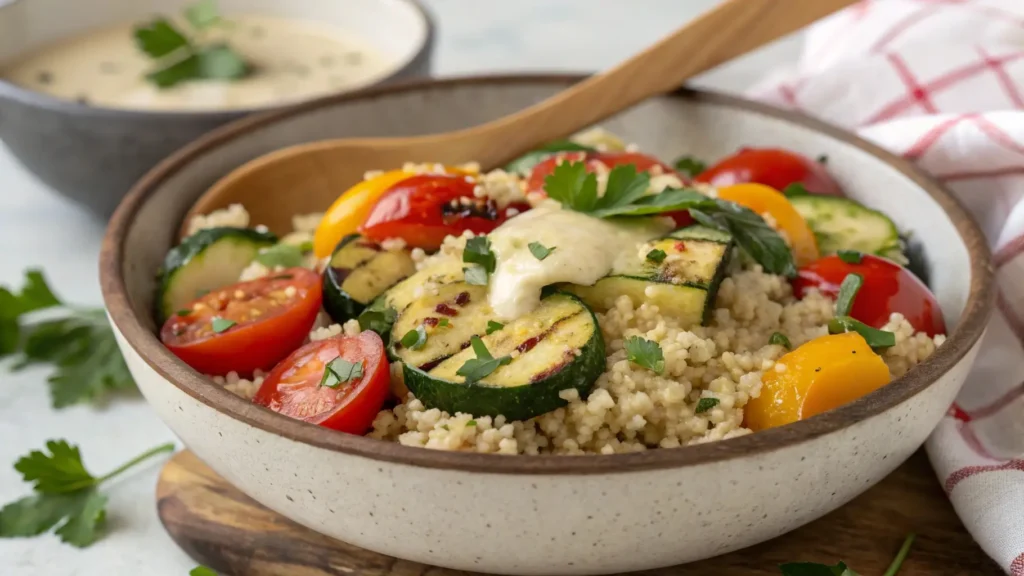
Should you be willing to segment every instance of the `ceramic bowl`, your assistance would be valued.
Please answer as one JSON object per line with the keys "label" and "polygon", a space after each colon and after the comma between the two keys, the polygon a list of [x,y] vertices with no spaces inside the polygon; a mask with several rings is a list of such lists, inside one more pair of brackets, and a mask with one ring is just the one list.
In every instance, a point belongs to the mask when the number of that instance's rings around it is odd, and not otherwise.
{"label": "ceramic bowl", "polygon": [[342,434],[287,418],[238,398],[184,365],[159,344],[151,315],[155,271],[174,239],[180,219],[203,190],[228,171],[260,155],[285,146],[334,137],[411,135],[458,129],[504,115],[544,98],[579,78],[517,76],[428,82],[324,100],[224,127],[169,158],[139,182],[114,215],[103,246],[101,269],[103,294],[124,356],[146,399],[186,445],[219,474],[265,506],[316,531],[383,554],[456,569],[513,574],[594,574],[639,570],[694,561],[764,541],[826,514],[878,482],[915,451],[949,408],[974,359],[991,306],[992,276],[985,240],[967,213],[948,193],[900,159],[862,140],[816,121],[727,96],[691,91],[649,100],[602,125],[665,159],[684,153],[714,159],[745,145],[783,146],[813,156],[828,154],[830,171],[852,197],[885,211],[923,242],[932,268],[932,283],[952,333],[936,354],[904,377],[848,405],[798,423],[716,443],[609,456],[504,456],[433,451]]}
{"label": "ceramic bowl", "polygon": [[[132,185],[161,159],[207,131],[255,111],[165,112],[98,108],[33,92],[0,79],[0,138],[27,169],[51,188],[107,218]],[[432,53],[433,25],[429,16],[415,0],[220,0],[223,13],[248,13],[328,23],[361,39],[393,59],[393,67],[380,77],[379,82],[429,74]],[[153,13],[176,14],[191,0],[0,0],[0,67],[44,45],[94,29],[152,18]]]}

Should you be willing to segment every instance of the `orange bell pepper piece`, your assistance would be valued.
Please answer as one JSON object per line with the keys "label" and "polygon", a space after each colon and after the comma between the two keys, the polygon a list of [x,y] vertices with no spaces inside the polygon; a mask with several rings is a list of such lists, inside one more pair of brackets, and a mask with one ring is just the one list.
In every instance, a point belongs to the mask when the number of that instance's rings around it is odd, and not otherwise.
{"label": "orange bell pepper piece", "polygon": [[744,424],[755,431],[795,422],[835,408],[867,394],[889,383],[891,375],[883,359],[869,347],[863,337],[854,332],[824,336],[810,341],[781,357],[777,362],[785,367],[782,372],[772,368],[763,374],[760,397],[749,400],[744,409]]}
{"label": "orange bell pepper piece", "polygon": [[797,266],[805,266],[817,260],[820,256],[815,237],[805,220],[782,193],[768,186],[755,183],[746,183],[718,188],[718,198],[730,201],[748,208],[760,215],[767,214],[773,219],[776,227],[786,235],[794,255]]}

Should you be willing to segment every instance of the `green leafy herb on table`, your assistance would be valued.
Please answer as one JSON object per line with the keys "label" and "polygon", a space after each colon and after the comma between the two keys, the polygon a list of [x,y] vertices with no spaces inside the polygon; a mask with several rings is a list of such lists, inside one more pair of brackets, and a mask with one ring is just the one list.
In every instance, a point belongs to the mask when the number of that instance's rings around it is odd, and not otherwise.
{"label": "green leafy herb on table", "polygon": [[154,455],[173,451],[174,446],[171,442],[149,450],[103,476],[94,476],[84,467],[78,447],[70,445],[64,440],[51,440],[46,443],[47,451],[33,451],[19,459],[14,466],[26,482],[33,483],[34,494],[7,504],[0,511],[0,537],[8,538],[38,536],[56,527],[55,533],[65,542],[78,547],[89,546],[102,536],[105,522],[107,497],[99,489],[102,484]]}
{"label": "green leafy herb on table", "polygon": [[599,218],[649,216],[686,210],[700,224],[728,232],[734,237],[738,245],[768,272],[791,277],[796,274],[796,268],[791,251],[783,239],[757,214],[747,208],[734,203],[709,197],[693,189],[666,189],[657,194],[647,194],[649,176],[646,172],[637,173],[635,166],[630,164],[617,166],[610,171],[604,196],[598,196],[596,175],[587,172],[585,163],[579,162],[562,162],[545,180],[544,190],[549,197],[561,203],[564,207]]}
{"label": "green leafy herb on table", "polygon": [[222,22],[216,3],[212,0],[203,0],[185,8],[185,18],[196,34],[191,37],[165,17],[158,17],[147,23],[137,25],[134,30],[134,37],[137,48],[155,61],[153,70],[145,78],[160,88],[169,88],[182,82],[194,80],[232,80],[244,77],[252,71],[252,67],[228,45],[221,43],[207,43],[203,41],[202,32],[212,26]]}
{"label": "green leafy herb on table", "polygon": [[[859,574],[851,569],[843,562],[834,565],[806,562],[791,563],[781,564],[779,567],[783,576],[859,576]],[[896,556],[886,571],[882,576],[896,576],[903,564],[916,537],[914,533],[908,534]]]}
{"label": "green leafy herb on table", "polygon": [[[110,394],[135,390],[135,384],[120,353],[112,330],[102,308],[80,308],[64,304],[53,294],[39,270],[26,271],[25,284],[19,292],[0,286],[0,360],[10,355],[14,360],[10,370],[18,370],[34,364],[48,364],[56,368],[49,379],[52,404],[56,409],[83,402],[95,403],[105,400]],[[44,310],[44,314],[34,314]]]}

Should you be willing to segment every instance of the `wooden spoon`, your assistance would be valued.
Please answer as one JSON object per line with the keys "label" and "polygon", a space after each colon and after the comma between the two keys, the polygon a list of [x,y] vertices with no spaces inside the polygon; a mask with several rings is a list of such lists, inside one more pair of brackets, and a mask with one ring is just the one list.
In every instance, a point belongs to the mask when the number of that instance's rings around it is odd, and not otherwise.
{"label": "wooden spoon", "polygon": [[[186,219],[237,203],[245,205],[255,221],[266,225],[277,234],[291,231],[291,215],[325,210],[347,188],[362,179],[366,170],[399,168],[406,162],[437,162],[449,165],[476,160],[485,168],[495,166],[542,144],[580,131],[650,97],[672,91],[693,76],[793,32],[857,0],[727,0],[645,50],[608,71],[593,76],[531,107],[479,126],[443,134],[401,138],[368,138],[327,140],[289,147],[254,159],[223,177],[196,202]],[[281,194],[287,194],[288,210],[282,210]]]}

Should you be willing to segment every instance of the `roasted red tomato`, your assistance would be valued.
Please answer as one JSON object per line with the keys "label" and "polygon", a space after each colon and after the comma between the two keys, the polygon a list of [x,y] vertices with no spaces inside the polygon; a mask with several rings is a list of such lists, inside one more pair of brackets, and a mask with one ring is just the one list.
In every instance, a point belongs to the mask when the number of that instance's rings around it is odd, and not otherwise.
{"label": "roasted red tomato", "polygon": [[268,369],[304,342],[321,306],[321,280],[319,274],[304,268],[291,268],[269,277],[235,284],[211,292],[194,301],[185,309],[171,316],[162,327],[159,337],[169,350],[199,372],[214,375],[224,375],[233,370],[243,376],[251,375],[255,369]]}
{"label": "roasted red tomato", "polygon": [[403,238],[409,246],[431,251],[439,248],[444,238],[449,235],[457,236],[468,230],[478,234],[487,234],[506,220],[509,208],[515,208],[518,212],[529,208],[525,205],[514,205],[500,210],[492,199],[475,198],[473,191],[475,184],[463,175],[418,175],[398,182],[380,197],[359,230],[365,236],[378,242],[391,238]]}
{"label": "roasted red tomato", "polygon": [[[587,161],[587,172],[596,172],[595,162],[600,162],[609,168],[613,168],[620,165],[633,164],[639,172],[652,172],[656,174],[675,173],[674,169],[651,156],[643,154],[626,152],[608,153],[564,152],[555,155],[536,165],[528,181],[527,188],[528,192],[543,192],[544,182],[547,177],[552,174],[560,162],[574,162]],[[673,219],[679,227],[691,225],[694,221],[687,211],[665,213]],[[682,180],[686,183],[686,178],[679,175]]]}
{"label": "roasted red tomato", "polygon": [[848,263],[838,256],[833,255],[818,260],[800,270],[798,276],[793,282],[796,295],[802,299],[808,289],[817,288],[823,293],[835,299],[840,285],[848,274],[857,273],[865,280],[854,301],[850,316],[872,327],[880,328],[887,323],[892,313],[901,313],[916,330],[924,332],[931,336],[945,333],[944,321],[937,300],[927,287],[913,274],[892,261],[872,255],[862,255],[859,263]]}
{"label": "roasted red tomato", "polygon": [[[344,432],[361,435],[367,431],[389,394],[390,372],[382,340],[375,332],[367,331],[355,336],[339,336],[307,344],[294,352],[274,368],[264,381],[254,398],[253,402],[290,417]],[[324,375],[329,369],[332,373]]]}
{"label": "roasted red tomato", "polygon": [[763,184],[781,191],[791,184],[802,183],[808,192],[827,195],[843,196],[842,190],[829,174],[823,164],[807,157],[787,150],[770,148],[743,148],[735,154],[720,161],[697,176],[695,181],[711,184],[718,187],[750,182]]}

